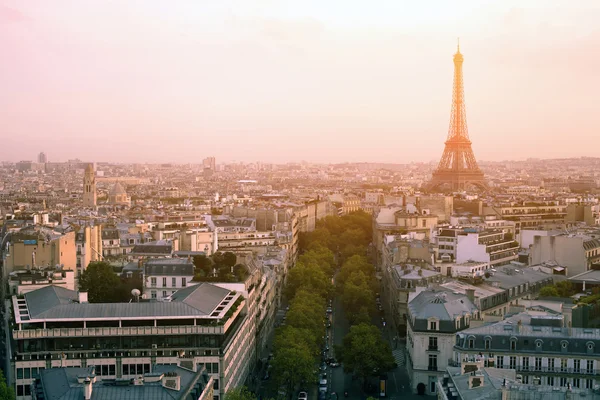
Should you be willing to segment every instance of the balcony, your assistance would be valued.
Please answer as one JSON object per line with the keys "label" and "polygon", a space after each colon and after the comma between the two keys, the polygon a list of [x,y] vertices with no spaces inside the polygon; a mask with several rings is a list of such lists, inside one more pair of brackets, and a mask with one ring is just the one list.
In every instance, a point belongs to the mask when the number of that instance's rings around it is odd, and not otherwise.
{"label": "balcony", "polygon": [[219,325],[217,326],[183,326],[161,327],[121,327],[85,328],[64,328],[42,329],[18,330],[13,330],[13,337],[15,340],[24,339],[30,339],[52,337],[60,338],[79,337],[122,336],[160,335],[203,334],[224,334],[227,326]]}
{"label": "balcony", "polygon": [[427,349],[427,351],[438,352],[439,352],[439,349],[437,345],[429,345]]}
{"label": "balcony", "polygon": [[438,371],[438,369],[437,365],[429,365],[428,367],[428,371]]}
{"label": "balcony", "polygon": [[516,366],[516,370],[519,372],[537,373],[554,374],[566,374],[575,375],[596,376],[600,375],[600,370],[594,369],[568,368],[554,367],[556,368],[545,367],[523,366]]}

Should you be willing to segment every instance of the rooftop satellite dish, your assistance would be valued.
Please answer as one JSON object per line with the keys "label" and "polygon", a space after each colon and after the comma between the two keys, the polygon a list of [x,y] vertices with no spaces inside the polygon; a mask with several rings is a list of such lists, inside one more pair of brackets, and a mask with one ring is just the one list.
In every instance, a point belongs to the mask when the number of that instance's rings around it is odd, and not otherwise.
{"label": "rooftop satellite dish", "polygon": [[136,298],[140,296],[141,294],[140,290],[138,289],[133,289],[131,292],[132,296],[136,297]]}

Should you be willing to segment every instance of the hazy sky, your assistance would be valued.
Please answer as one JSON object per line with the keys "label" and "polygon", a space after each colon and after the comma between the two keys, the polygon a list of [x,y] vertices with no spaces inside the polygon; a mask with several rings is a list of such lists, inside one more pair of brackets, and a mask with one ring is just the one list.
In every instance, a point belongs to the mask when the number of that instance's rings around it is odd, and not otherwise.
{"label": "hazy sky", "polygon": [[600,1],[596,0],[479,0],[377,1],[331,0],[111,0],[0,0],[0,160],[34,159],[39,151],[45,151],[52,162],[76,158],[101,161],[194,162],[213,154],[219,161],[367,161],[398,162],[439,160],[448,129],[452,84],[452,57],[459,36],[464,62],[467,121],[476,156],[480,161],[542,157],[596,156],[600,147]]}

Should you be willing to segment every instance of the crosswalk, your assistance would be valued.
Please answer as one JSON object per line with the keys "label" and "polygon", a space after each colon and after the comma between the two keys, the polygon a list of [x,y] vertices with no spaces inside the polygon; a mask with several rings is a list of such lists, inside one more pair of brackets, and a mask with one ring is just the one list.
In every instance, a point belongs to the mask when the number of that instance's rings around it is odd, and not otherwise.
{"label": "crosswalk", "polygon": [[399,349],[395,349],[392,351],[395,361],[396,362],[398,366],[404,366],[405,364],[405,349],[403,348],[397,348]]}

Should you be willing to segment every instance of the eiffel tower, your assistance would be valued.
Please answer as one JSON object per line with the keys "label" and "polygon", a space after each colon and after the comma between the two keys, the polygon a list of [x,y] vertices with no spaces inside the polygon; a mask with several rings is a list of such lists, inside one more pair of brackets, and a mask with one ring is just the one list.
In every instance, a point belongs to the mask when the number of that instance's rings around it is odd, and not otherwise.
{"label": "eiffel tower", "polygon": [[446,185],[453,191],[463,190],[470,186],[474,186],[484,190],[488,189],[484,176],[478,165],[474,155],[468,133],[465,108],[462,66],[463,62],[463,56],[460,52],[460,46],[458,45],[456,54],[454,56],[454,76],[452,106],[449,130],[442,157],[437,168],[433,173],[431,181],[426,185],[426,189],[430,191],[442,190]]}

